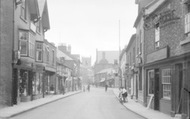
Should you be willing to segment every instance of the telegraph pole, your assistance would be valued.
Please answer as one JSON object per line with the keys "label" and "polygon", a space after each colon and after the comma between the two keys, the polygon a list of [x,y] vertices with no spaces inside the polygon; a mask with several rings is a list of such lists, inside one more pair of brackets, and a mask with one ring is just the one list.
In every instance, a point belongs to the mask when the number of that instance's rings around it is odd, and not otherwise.
{"label": "telegraph pole", "polygon": [[121,82],[120,86],[121,85],[120,87],[122,87],[122,83],[121,70],[120,65],[121,67],[120,56],[121,52],[120,43],[120,19],[119,22],[119,66],[118,70],[120,71],[118,71],[119,75],[118,73],[119,79]]}

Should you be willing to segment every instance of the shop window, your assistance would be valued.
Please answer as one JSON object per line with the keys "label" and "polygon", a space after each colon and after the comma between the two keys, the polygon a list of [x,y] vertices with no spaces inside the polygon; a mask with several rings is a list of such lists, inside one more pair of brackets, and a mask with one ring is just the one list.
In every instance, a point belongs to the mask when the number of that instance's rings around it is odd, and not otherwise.
{"label": "shop window", "polygon": [[20,95],[27,96],[28,94],[28,72],[26,71],[22,71],[21,69],[21,72],[19,80],[19,89]]}
{"label": "shop window", "polygon": [[41,94],[42,92],[42,80],[43,76],[42,78],[43,74],[41,73],[36,73],[36,80],[34,80],[33,85],[33,93],[37,95],[37,94]]}
{"label": "shop window", "polygon": [[157,23],[155,27],[155,48],[159,48],[160,46],[160,30],[159,23]]}
{"label": "shop window", "polygon": [[142,68],[140,68],[140,70],[139,74],[140,72],[139,77],[139,90],[142,90]]}
{"label": "shop window", "polygon": [[42,43],[38,43],[37,41],[36,46],[36,61],[42,62],[43,50],[43,44]]}
{"label": "shop window", "polygon": [[149,70],[148,73],[148,94],[150,95],[154,94],[154,70]]}
{"label": "shop window", "polygon": [[171,99],[171,69],[169,68],[165,69],[162,69],[162,79],[163,93],[163,98],[167,99]]}
{"label": "shop window", "polygon": [[22,0],[21,9],[21,18],[25,20],[27,19],[27,15],[26,4],[26,0]]}

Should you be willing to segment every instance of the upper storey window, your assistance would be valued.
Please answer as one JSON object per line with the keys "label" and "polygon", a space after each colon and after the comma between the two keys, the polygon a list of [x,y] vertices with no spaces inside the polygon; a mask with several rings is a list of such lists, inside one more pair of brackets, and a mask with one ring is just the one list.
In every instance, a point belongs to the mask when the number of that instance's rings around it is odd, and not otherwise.
{"label": "upper storey window", "polygon": [[160,29],[159,24],[158,22],[155,26],[155,48],[159,48],[160,46]]}
{"label": "upper storey window", "polygon": [[25,21],[27,19],[27,15],[26,4],[26,0],[22,0],[21,9],[21,19],[22,17]]}

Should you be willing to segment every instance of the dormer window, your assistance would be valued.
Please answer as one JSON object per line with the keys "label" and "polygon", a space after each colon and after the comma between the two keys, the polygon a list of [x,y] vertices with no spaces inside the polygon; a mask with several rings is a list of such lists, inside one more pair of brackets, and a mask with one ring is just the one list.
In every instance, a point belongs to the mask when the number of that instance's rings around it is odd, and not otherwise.
{"label": "dormer window", "polygon": [[160,27],[158,22],[155,26],[155,48],[159,48],[160,46]]}

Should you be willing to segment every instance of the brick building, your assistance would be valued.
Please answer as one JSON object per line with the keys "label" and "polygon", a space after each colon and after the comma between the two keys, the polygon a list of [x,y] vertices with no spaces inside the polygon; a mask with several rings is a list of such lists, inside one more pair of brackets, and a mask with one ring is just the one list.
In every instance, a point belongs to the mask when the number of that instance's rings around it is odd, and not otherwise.
{"label": "brick building", "polygon": [[190,109],[189,108],[189,95],[190,87],[189,83],[190,71],[190,41],[189,37],[190,27],[189,4],[189,0],[160,0],[149,3],[145,8],[144,15],[144,63],[145,73],[144,88],[144,104],[155,110],[158,110],[164,113],[173,115],[177,114],[181,114],[184,119],[189,116]]}

